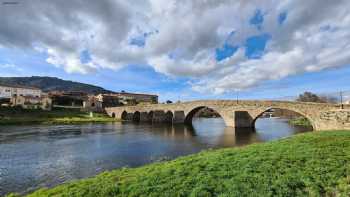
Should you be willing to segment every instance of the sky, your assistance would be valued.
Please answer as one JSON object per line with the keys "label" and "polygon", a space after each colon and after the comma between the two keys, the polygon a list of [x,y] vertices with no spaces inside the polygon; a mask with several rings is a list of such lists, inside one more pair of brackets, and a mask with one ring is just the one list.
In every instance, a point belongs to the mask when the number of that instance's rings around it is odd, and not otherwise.
{"label": "sky", "polygon": [[97,85],[110,90],[158,94],[161,100],[236,99],[279,99],[297,95],[305,91],[321,93],[349,90],[350,68],[350,0],[331,0],[249,0],[191,0],[135,0],[131,1],[117,0],[73,0],[69,1],[53,0],[0,0],[0,77],[23,76],[50,76]]}

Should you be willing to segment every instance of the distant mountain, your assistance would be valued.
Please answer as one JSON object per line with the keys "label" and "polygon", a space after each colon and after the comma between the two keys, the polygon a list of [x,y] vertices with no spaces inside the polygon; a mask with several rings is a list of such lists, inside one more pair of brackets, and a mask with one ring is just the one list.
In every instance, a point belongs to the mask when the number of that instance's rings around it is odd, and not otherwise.
{"label": "distant mountain", "polygon": [[112,93],[112,91],[107,90],[101,87],[82,83],[59,79],[60,78],[52,77],[47,77],[34,76],[30,77],[0,77],[0,84],[5,85],[16,85],[34,87],[39,88],[45,92],[52,91],[78,91],[85,92],[91,94],[108,93]]}

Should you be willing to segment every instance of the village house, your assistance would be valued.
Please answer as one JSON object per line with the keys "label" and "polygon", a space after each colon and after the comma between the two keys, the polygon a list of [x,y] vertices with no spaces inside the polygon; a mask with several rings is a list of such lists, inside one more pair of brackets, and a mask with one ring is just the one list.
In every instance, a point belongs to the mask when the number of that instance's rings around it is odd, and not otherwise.
{"label": "village house", "polygon": [[129,97],[135,99],[137,105],[138,104],[157,104],[158,102],[158,96],[156,95],[147,94],[131,93],[126,92],[122,91],[123,92],[115,93],[115,95],[117,95],[121,98],[125,98],[127,101]]}
{"label": "village house", "polygon": [[85,111],[102,112],[103,112],[103,102],[100,101],[96,96],[92,95],[90,95],[83,103],[83,110]]}
{"label": "village house", "polygon": [[124,105],[120,102],[120,98],[116,95],[110,94],[97,94],[99,95],[95,96],[97,101],[101,102],[103,108],[108,107],[112,107]]}
{"label": "village house", "polygon": [[158,103],[158,96],[156,95],[142,94],[131,93],[122,92],[118,93],[106,94],[99,94],[95,96],[90,96],[84,101],[83,106],[84,110],[93,111],[103,111],[104,108],[109,107],[123,106],[128,105],[130,106],[140,104],[154,104]]}
{"label": "village house", "polygon": [[94,112],[102,111],[107,107],[113,107],[127,105],[136,105],[136,101],[135,99],[131,97],[127,97],[113,94],[99,94],[95,96],[89,96],[87,100],[85,100],[83,104],[84,108],[84,110],[91,111],[96,111]]}
{"label": "village house", "polygon": [[46,95],[38,88],[22,86],[14,85],[0,85],[0,99],[12,106],[21,106],[22,108],[29,109],[36,109],[51,110],[52,102],[50,98]]}
{"label": "village house", "polygon": [[30,96],[24,96],[18,95],[20,96],[13,96],[11,99],[11,105],[14,106],[20,106],[25,109],[34,109],[51,110],[52,108],[52,99],[45,95],[40,96],[42,97]]}
{"label": "village house", "polygon": [[19,86],[9,85],[0,85],[0,98],[5,98],[10,99],[14,96],[28,96],[37,97],[41,97],[42,92],[40,89],[32,87]]}
{"label": "village house", "polygon": [[49,95],[52,100],[52,103],[55,108],[83,108],[84,104],[84,102],[88,100],[88,96],[89,97],[87,93],[78,91],[70,91],[66,92],[62,91],[52,91],[48,93],[50,94]]}

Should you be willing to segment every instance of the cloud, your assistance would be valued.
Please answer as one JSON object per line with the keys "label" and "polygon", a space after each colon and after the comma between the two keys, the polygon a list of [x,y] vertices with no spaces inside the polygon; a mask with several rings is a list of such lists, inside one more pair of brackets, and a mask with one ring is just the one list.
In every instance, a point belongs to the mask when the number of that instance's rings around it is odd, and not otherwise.
{"label": "cloud", "polygon": [[[191,1],[181,0],[116,1],[110,0],[82,0],[62,1],[20,0],[18,5],[0,5],[0,47],[28,49],[48,54],[47,62],[63,69],[69,73],[93,73],[105,68],[117,69],[136,64],[148,65],[154,68],[157,72],[174,77],[189,77],[193,90],[218,94],[242,90],[257,86],[265,81],[276,80],[292,75],[348,65],[350,61],[350,2],[346,0],[331,1],[327,0],[288,0],[284,1],[272,0],[267,1],[223,0],[211,1],[195,0]],[[235,48],[223,59],[217,60],[217,52],[229,45]],[[268,35],[263,47],[249,41]],[[251,56],[246,54],[255,48],[259,50]],[[83,51],[88,51],[89,58],[82,57]]]}

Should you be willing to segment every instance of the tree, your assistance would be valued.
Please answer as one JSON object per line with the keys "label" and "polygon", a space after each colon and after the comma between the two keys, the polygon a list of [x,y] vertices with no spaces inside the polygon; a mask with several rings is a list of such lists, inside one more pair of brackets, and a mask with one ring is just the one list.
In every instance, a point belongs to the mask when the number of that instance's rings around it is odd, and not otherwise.
{"label": "tree", "polygon": [[315,94],[310,92],[304,92],[302,95],[301,93],[297,99],[297,101],[302,102],[312,102],[321,103],[325,103],[326,101],[322,99],[322,98]]}
{"label": "tree", "polygon": [[337,97],[331,96],[322,96],[309,92],[304,92],[302,95],[301,93],[297,99],[297,101],[302,102],[308,102],[325,103],[331,103],[335,104],[339,102],[339,99]]}

